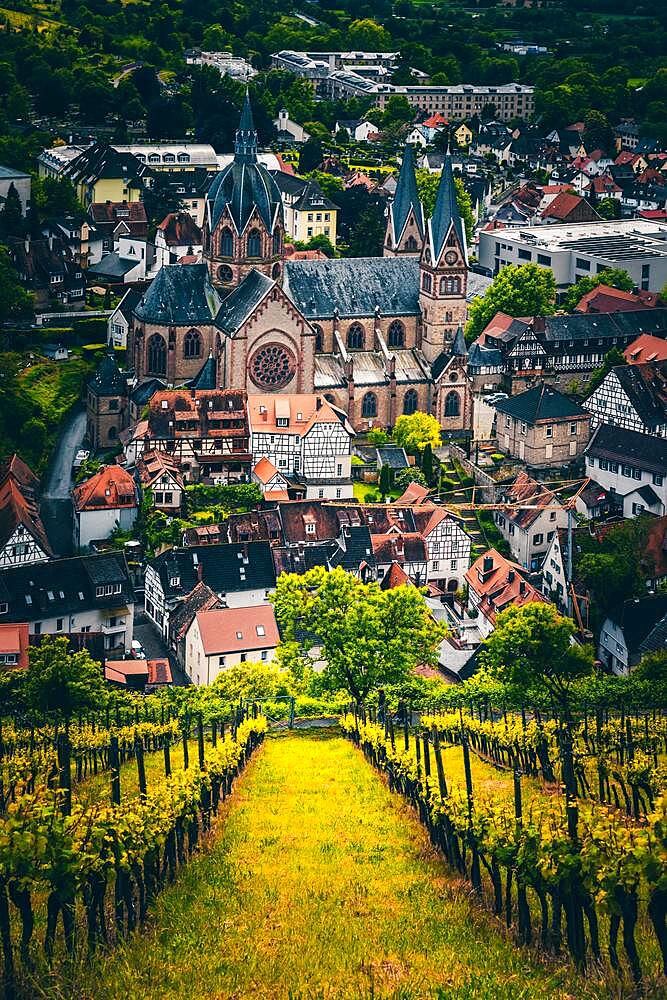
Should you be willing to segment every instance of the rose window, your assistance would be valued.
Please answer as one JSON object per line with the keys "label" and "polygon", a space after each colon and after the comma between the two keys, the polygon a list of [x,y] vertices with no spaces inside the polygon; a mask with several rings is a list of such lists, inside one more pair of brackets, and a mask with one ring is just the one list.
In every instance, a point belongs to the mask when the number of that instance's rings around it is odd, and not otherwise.
{"label": "rose window", "polygon": [[296,368],[296,361],[293,353],[280,344],[272,343],[259,348],[250,359],[249,373],[256,386],[269,390],[275,390],[284,387],[293,378]]}

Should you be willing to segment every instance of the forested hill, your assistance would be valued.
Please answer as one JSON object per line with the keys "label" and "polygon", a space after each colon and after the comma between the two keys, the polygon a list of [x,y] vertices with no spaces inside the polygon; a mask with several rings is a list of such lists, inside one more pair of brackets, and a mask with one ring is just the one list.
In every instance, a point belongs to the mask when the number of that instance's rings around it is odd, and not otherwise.
{"label": "forested hill", "polygon": [[[210,68],[186,67],[184,53],[188,48],[227,49],[250,59],[257,68],[268,71],[270,53],[280,49],[398,49],[402,58],[394,82],[410,81],[410,66],[428,73],[434,83],[470,82],[496,84],[517,80],[536,85],[538,113],[547,127],[560,127],[584,118],[592,109],[601,113],[600,130],[624,117],[636,117],[648,135],[667,136],[667,8],[660,5],[629,5],[618,0],[565,0],[536,10],[484,5],[474,8],[438,3],[336,0],[336,4],[271,0],[224,3],[220,0],[56,0],[36,4],[10,0],[0,12],[0,120],[0,163],[28,168],[44,137],[70,128],[112,126],[120,138],[130,123],[154,136],[180,137],[188,132],[221,148],[229,148],[241,87]],[[331,127],[342,110],[350,116],[365,109],[353,101],[346,106],[314,102],[306,83],[274,71],[255,78],[252,87],[261,138],[267,138],[277,106],[285,104],[295,119]],[[519,56],[501,48],[501,43],[519,39],[548,48],[547,55]]]}

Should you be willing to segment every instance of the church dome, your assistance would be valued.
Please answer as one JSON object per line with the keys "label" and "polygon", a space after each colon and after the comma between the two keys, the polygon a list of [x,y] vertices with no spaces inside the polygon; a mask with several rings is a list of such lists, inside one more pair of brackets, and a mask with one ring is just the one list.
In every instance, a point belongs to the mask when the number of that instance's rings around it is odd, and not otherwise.
{"label": "church dome", "polygon": [[207,194],[207,210],[210,231],[214,231],[227,207],[239,234],[243,232],[255,208],[268,232],[272,235],[276,222],[282,222],[283,205],[280,190],[268,170],[257,161],[257,135],[254,127],[248,94],[246,97],[239,126],[236,135],[234,160],[215,176]]}

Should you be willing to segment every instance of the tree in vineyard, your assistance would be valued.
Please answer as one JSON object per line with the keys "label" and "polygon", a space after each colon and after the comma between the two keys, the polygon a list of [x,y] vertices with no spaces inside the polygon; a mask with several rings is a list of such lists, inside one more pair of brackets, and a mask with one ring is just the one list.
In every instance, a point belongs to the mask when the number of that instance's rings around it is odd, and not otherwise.
{"label": "tree in vineyard", "polygon": [[107,696],[100,664],[92,659],[86,649],[70,654],[68,640],[64,637],[51,638],[47,636],[41,645],[30,649],[29,666],[25,677],[24,694],[26,703],[43,716],[68,724],[76,714],[101,705]]}

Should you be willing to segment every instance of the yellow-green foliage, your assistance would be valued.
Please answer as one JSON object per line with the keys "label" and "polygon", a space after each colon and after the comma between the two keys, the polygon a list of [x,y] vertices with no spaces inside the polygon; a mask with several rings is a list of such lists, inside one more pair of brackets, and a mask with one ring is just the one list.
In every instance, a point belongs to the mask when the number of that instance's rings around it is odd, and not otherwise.
{"label": "yellow-green foliage", "polygon": [[247,772],[212,850],[190,863],[158,901],[155,929],[78,974],[70,993],[84,1000],[207,998],[357,1000],[364,998],[414,1000],[439,996],[451,1000],[533,1000],[601,997],[603,993],[515,947],[470,897],[464,883],[450,879],[409,807],[386,787],[351,744],[341,738],[291,735],[268,741]]}
{"label": "yellow-green foliage", "polygon": [[33,364],[20,375],[20,383],[26,395],[38,406],[47,422],[58,423],[80,397],[83,380],[92,370],[89,364],[77,358],[73,358],[66,362],[42,361]]}

